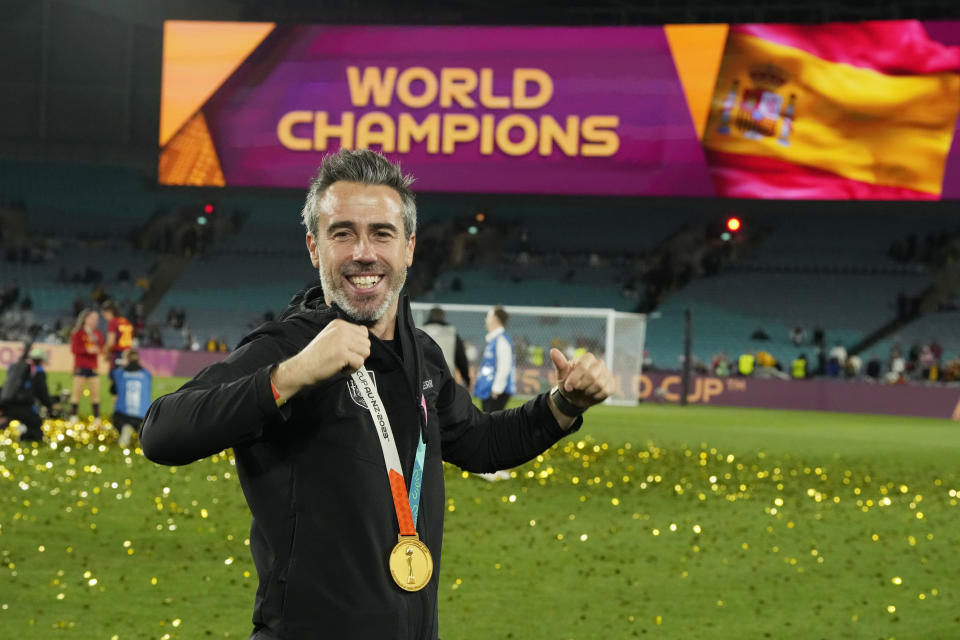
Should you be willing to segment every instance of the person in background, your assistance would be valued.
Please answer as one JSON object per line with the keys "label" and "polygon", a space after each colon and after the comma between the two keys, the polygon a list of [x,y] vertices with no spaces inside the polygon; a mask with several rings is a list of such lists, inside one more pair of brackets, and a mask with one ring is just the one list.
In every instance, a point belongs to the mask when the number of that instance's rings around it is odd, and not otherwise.
{"label": "person in background", "polygon": [[750,352],[747,352],[740,355],[738,359],[738,365],[737,372],[739,376],[748,377],[753,375],[756,363],[756,358],[754,354]]}
{"label": "person in background", "polygon": [[730,364],[726,353],[721,353],[713,358],[712,369],[714,375],[722,377],[728,377],[730,374]]}
{"label": "person in background", "polygon": [[942,358],[943,354],[943,347],[936,338],[932,340],[929,346],[932,353],[938,364],[939,364]]}
{"label": "person in background", "polygon": [[540,345],[529,345],[527,349],[527,356],[529,364],[530,364],[536,367],[542,367],[544,363],[544,348]]}
{"label": "person in background", "polygon": [[500,306],[495,306],[488,312],[485,321],[487,330],[486,343],[474,391],[476,397],[480,399],[483,411],[490,412],[504,409],[511,396],[515,393],[516,385],[513,342],[504,330],[509,318],[507,312]]}
{"label": "person in background", "polygon": [[887,370],[885,377],[885,381],[892,384],[905,382],[908,363],[898,346],[894,346],[890,351]]}
{"label": "person in background", "polygon": [[[20,423],[19,434],[21,441],[42,441],[42,419],[53,410],[54,404],[49,394],[43,363],[46,359],[46,354],[42,349],[34,347],[27,358],[29,370],[20,383],[14,395],[0,406],[0,410],[6,420],[16,420]],[[8,369],[8,377],[12,372],[16,363]]]}
{"label": "person in background", "polygon": [[78,405],[81,394],[85,389],[91,394],[92,412],[95,423],[99,426],[100,422],[99,413],[99,397],[98,356],[101,352],[104,344],[103,334],[96,328],[100,315],[95,311],[88,309],[83,309],[79,314],[71,335],[71,350],[74,356],[73,383],[71,398],[71,422],[77,422]]}
{"label": "person in background", "polygon": [[828,356],[831,360],[835,359],[839,366],[842,371],[846,364],[847,355],[847,351],[843,344],[840,340],[837,340],[834,345],[830,350]]}
{"label": "person in background", "polygon": [[929,345],[923,345],[921,349],[917,362],[917,366],[923,379],[928,380],[936,380],[937,372],[937,361]]}
{"label": "person in background", "polygon": [[120,433],[118,441],[121,447],[129,447],[133,436],[139,429],[150,405],[152,396],[152,374],[140,364],[139,353],[132,348],[124,353],[123,366],[112,371],[111,377],[117,393],[113,417],[113,424]]}
{"label": "person in background", "polygon": [[756,366],[763,368],[779,369],[780,365],[776,359],[771,353],[764,350],[758,350],[756,354]]}
{"label": "person in background", "polygon": [[805,379],[808,375],[808,362],[805,354],[800,354],[791,362],[791,377],[794,379]]}
{"label": "person in background", "polygon": [[[474,392],[481,401],[482,410],[486,412],[500,411],[504,409],[511,396],[515,393],[516,379],[514,353],[514,346],[511,338],[504,332],[509,316],[502,306],[496,306],[487,313],[485,322],[488,333]],[[510,471],[501,469],[495,472],[477,474],[490,482],[511,479]]]}
{"label": "person in background", "polygon": [[[103,348],[103,354],[107,358],[110,374],[121,365],[123,353],[133,347],[134,326],[127,318],[119,314],[117,305],[112,301],[108,301],[102,306],[102,314],[107,323],[106,341]],[[110,390],[111,395],[117,396],[115,386],[111,381]]]}
{"label": "person in background", "polygon": [[756,354],[755,368],[753,373],[754,377],[766,379],[781,379],[785,380],[791,377],[784,372],[780,363],[771,353],[764,350],[758,350]]}
{"label": "person in background", "polygon": [[863,366],[861,357],[855,353],[847,357],[844,368],[844,375],[848,378],[858,378],[862,371]]}
{"label": "person in background", "polygon": [[792,343],[797,346],[804,344],[806,341],[807,336],[806,331],[803,326],[798,324],[791,329],[788,336]]}
{"label": "person in background", "polygon": [[440,347],[451,373],[458,372],[461,385],[469,389],[471,383],[470,379],[469,366],[463,343],[455,328],[449,325],[446,320],[445,313],[441,307],[433,307],[429,312],[425,324],[421,327]]}

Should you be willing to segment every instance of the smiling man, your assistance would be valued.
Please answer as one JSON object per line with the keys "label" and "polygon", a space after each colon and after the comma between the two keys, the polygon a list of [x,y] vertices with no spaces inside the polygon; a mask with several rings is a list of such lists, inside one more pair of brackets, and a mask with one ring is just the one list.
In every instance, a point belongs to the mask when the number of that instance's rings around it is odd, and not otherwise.
{"label": "smiling man", "polygon": [[[354,182],[336,182],[322,191],[319,204],[310,203],[305,218],[308,228],[307,245],[314,267],[319,268],[322,285],[328,299],[342,309],[356,321],[367,324],[381,322],[386,327],[390,309],[395,317],[397,299],[406,279],[406,270],[412,263],[415,240],[415,211],[411,202],[405,215],[403,203],[394,189],[388,186],[370,185]],[[318,229],[319,211],[325,212],[325,228]]]}
{"label": "smiling man", "polygon": [[400,296],[416,245],[416,209],[409,176],[376,152],[343,150],[325,159],[311,184],[302,214],[310,260],[320,273],[322,287],[299,293],[278,322],[267,323],[249,335],[225,361],[208,368],[177,391],[154,401],[140,431],[144,455],[161,464],[186,464],[232,446],[240,481],[252,515],[250,546],[259,577],[252,640],[334,638],[436,640],[438,624],[437,595],[445,506],[442,460],[472,472],[487,472],[523,464],[581,425],[583,410],[609,396],[614,382],[604,364],[590,353],[570,362],[558,351],[551,351],[559,386],[516,408],[486,414],[473,406],[468,391],[454,382],[439,346],[413,324],[408,301]]}

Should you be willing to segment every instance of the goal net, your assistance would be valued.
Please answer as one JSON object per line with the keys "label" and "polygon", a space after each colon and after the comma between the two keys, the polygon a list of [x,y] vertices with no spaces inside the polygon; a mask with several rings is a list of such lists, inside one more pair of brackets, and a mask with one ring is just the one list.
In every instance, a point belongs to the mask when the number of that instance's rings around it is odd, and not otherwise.
{"label": "goal net", "polygon": [[[533,395],[549,390],[555,383],[555,370],[549,355],[550,349],[556,346],[570,359],[589,351],[605,361],[616,381],[616,392],[607,402],[614,404],[636,404],[643,356],[646,322],[646,315],[618,312],[611,309],[513,306],[504,305],[509,317],[505,331],[514,341],[518,395]],[[412,303],[415,323],[422,328],[428,313],[434,306],[443,309],[448,324],[454,327],[464,342],[471,367],[471,380],[476,380],[476,373],[485,343],[485,317],[491,306],[484,305]]]}

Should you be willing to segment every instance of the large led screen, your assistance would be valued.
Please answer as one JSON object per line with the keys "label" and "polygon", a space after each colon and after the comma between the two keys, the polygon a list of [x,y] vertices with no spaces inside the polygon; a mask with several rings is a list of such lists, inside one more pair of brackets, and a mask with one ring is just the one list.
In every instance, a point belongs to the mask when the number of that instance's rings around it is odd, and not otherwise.
{"label": "large led screen", "polygon": [[954,144],[960,100],[960,22],[923,22],[906,20],[812,25],[773,24],[587,28],[523,27],[384,27],[169,21],[164,29],[159,178],[161,184],[305,188],[323,155],[342,147],[379,149],[415,175],[420,191],[564,194],[716,196],[781,199],[935,199],[960,197],[960,150]]}

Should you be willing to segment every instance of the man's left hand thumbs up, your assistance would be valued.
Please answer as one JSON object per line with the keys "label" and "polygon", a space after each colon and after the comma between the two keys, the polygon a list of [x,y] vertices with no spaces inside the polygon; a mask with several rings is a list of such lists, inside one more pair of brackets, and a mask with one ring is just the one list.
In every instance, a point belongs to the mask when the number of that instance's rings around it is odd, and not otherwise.
{"label": "man's left hand thumbs up", "polygon": [[549,353],[556,370],[558,387],[560,392],[567,401],[579,408],[584,409],[601,402],[614,393],[615,387],[613,377],[603,361],[597,358],[592,353],[587,353],[569,362],[560,350],[553,348]]}

